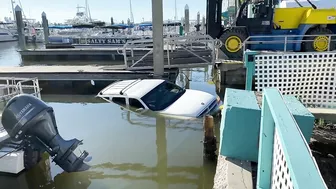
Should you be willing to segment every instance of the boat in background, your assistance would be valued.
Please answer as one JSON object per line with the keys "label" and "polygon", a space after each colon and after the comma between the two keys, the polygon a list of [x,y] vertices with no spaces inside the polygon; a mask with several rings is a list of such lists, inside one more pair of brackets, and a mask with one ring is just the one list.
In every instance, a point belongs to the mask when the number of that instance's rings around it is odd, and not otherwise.
{"label": "boat in background", "polygon": [[11,33],[10,30],[4,28],[0,28],[0,42],[1,42],[17,41],[19,39]]}

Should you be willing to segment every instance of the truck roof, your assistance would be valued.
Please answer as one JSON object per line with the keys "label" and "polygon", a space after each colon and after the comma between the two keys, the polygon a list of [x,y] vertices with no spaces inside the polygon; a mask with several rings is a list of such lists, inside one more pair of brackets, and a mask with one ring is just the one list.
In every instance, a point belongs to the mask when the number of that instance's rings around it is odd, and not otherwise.
{"label": "truck roof", "polygon": [[107,96],[105,95],[117,96],[122,95],[131,97],[136,98],[141,98],[146,94],[157,86],[165,81],[166,80],[158,79],[145,79],[139,80],[141,79],[137,80],[128,80],[118,81],[113,83],[106,87],[101,91],[100,90],[99,95],[102,95]]}

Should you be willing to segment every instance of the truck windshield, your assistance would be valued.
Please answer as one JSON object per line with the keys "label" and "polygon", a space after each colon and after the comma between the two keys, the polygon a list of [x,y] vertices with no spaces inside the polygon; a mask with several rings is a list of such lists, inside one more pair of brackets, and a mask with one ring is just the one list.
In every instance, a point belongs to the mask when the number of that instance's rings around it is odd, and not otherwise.
{"label": "truck windshield", "polygon": [[155,111],[159,111],[165,109],[183,95],[185,91],[184,89],[172,83],[165,81],[156,87],[140,99],[147,105],[150,110]]}

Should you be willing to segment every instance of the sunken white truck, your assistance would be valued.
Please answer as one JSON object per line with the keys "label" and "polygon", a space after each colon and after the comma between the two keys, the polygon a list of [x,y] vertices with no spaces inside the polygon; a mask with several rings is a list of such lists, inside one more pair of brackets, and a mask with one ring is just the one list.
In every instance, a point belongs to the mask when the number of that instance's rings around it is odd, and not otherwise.
{"label": "sunken white truck", "polygon": [[220,98],[206,92],[200,91],[199,90],[185,89],[171,82],[160,79],[140,79],[136,80],[126,80],[114,82],[99,92],[97,96],[109,102],[115,103],[127,109],[132,110],[132,107],[138,113],[144,114],[148,111],[152,111],[166,116],[172,115],[180,117],[188,117],[199,118],[209,114],[212,114],[218,112],[221,104]]}

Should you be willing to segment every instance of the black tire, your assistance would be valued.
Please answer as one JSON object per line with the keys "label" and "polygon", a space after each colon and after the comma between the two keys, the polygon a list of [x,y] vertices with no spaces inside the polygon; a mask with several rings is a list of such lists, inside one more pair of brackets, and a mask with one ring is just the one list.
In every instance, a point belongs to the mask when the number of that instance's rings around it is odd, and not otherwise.
{"label": "black tire", "polygon": [[[318,51],[318,50],[314,48],[314,40],[320,36],[310,36],[308,37],[304,37],[304,40],[312,40],[310,41],[306,41],[302,42],[302,51],[307,52],[311,52]],[[321,36],[326,35],[330,35],[335,34],[330,30],[326,28],[318,27],[307,32],[306,35],[319,35]],[[326,44],[329,45],[330,45],[330,51],[335,50],[336,44],[334,40],[336,39],[335,37],[332,37],[330,44]],[[323,51],[327,51],[329,49],[327,49]],[[324,52],[321,50],[320,50],[320,51]]]}
{"label": "black tire", "polygon": [[39,151],[35,149],[29,148],[31,147],[26,147],[24,150],[24,165],[26,170],[28,170],[32,168],[37,164],[38,164],[41,159],[42,153]]}
{"label": "black tire", "polygon": [[237,49],[231,49],[230,51],[230,47],[227,46],[227,41],[229,38],[234,36],[239,39],[242,44],[246,39],[247,37],[247,33],[243,30],[245,29],[233,28],[232,28],[227,30],[221,35],[220,40],[221,40],[223,44],[221,48],[222,51],[227,55],[229,59],[236,60],[242,60],[243,56],[243,48]]}

